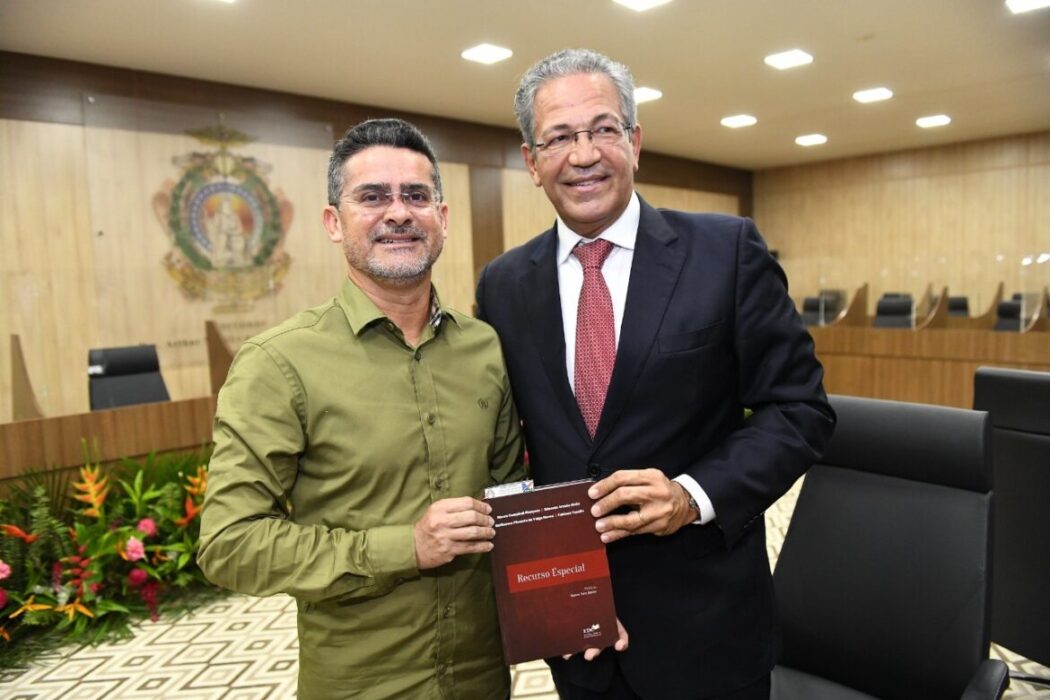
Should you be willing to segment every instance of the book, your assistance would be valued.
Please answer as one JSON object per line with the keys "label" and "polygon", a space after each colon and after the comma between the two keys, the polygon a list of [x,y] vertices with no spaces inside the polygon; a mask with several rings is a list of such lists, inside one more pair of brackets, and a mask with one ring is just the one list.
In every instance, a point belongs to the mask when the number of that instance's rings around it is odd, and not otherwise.
{"label": "book", "polygon": [[586,493],[593,481],[584,480],[533,488],[530,481],[504,485],[486,491],[485,499],[491,507],[496,532],[490,557],[505,660],[509,664],[579,652],[591,647],[602,648],[613,645],[619,637],[605,546],[595,528],[595,519],[590,512],[592,500]]}

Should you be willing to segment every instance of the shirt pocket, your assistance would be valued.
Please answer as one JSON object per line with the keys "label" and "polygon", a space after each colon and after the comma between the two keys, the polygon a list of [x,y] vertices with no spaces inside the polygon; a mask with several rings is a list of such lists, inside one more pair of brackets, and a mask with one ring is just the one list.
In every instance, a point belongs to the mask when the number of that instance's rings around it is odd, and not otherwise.
{"label": "shirt pocket", "polygon": [[686,352],[700,348],[718,341],[722,335],[724,326],[724,321],[717,321],[696,330],[663,335],[658,340],[660,351],[667,354]]}

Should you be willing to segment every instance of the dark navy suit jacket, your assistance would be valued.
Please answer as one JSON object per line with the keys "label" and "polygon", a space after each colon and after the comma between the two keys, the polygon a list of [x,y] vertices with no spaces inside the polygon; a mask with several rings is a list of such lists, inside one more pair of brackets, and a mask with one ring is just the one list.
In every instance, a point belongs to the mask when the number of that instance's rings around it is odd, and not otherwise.
{"label": "dark navy suit jacket", "polygon": [[516,402],[523,420],[533,479],[540,484],[608,475],[616,469],[658,467],[671,477],[687,472],[703,487],[714,505],[717,520],[707,525],[688,525],[671,536],[634,535],[608,546],[617,613],[630,634],[630,648],[620,655],[607,650],[593,662],[549,660],[557,677],[596,691],[604,690],[616,663],[638,694],[663,700],[720,694],[744,686],[770,671],[777,654],[775,612],[762,513],[794,483],[821,454],[835,423],[822,386],[823,370],[815,358],[813,342],[788,297],[785,277],[749,218],[654,209],[643,201],[614,371],[594,441],[589,437],[568,382],[555,257],[557,244],[555,227],[486,265],[477,288],[478,313],[499,332]]}

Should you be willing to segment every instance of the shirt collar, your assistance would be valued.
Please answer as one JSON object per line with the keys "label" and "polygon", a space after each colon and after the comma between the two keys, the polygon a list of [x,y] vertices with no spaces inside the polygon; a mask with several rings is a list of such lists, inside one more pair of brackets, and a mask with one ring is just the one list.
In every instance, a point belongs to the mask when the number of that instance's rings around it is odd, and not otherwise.
{"label": "shirt collar", "polygon": [[[632,250],[635,248],[640,217],[640,204],[637,193],[633,193],[622,215],[597,237],[611,242],[616,246]],[[558,245],[556,261],[559,265],[567,261],[573,249],[581,240],[585,241],[590,240],[572,231],[559,216],[557,220],[557,227]]]}
{"label": "shirt collar", "polygon": [[[338,299],[354,334],[359,335],[364,330],[378,321],[385,320],[386,316],[364,292],[348,278],[343,283]],[[434,328],[435,334],[445,319],[456,322],[455,317],[442,307],[436,288],[431,284],[430,295],[430,316],[427,323]]]}

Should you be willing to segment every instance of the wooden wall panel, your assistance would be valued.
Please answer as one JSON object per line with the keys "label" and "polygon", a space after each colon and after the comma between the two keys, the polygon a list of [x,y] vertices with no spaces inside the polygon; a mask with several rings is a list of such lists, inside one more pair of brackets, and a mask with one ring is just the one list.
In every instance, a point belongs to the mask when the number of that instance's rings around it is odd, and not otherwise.
{"label": "wooden wall panel", "polygon": [[502,169],[483,166],[470,165],[470,192],[474,271],[474,280],[476,281],[483,266],[503,252],[503,226]]}
{"label": "wooden wall panel", "polygon": [[[1036,156],[1042,157],[1041,164],[1030,167],[1028,173],[1026,203],[1029,208],[1027,219],[1033,223],[1030,234],[1036,241],[1035,248],[1050,255],[1050,138],[1039,144],[1043,147],[1041,153],[1035,153],[1035,148],[1032,149],[1033,163]],[[1050,260],[1043,258],[1044,262],[1025,268],[1022,283],[1026,292],[1044,288],[1050,288]]]}
{"label": "wooden wall panel", "polygon": [[[779,249],[796,297],[815,294],[822,286],[849,290],[870,282],[869,314],[885,291],[910,292],[917,297],[931,282],[936,289],[948,285],[951,294],[968,294],[972,314],[986,309],[1000,280],[1005,282],[1007,294],[1034,286],[1022,277],[1022,257],[1048,250],[1050,131],[950,146],[763,171],[755,175],[755,218],[771,246]],[[1043,275],[1043,268],[1032,268],[1030,275]]]}
{"label": "wooden wall panel", "polygon": [[739,215],[741,211],[739,198],[735,195],[700,191],[668,186],[638,182],[635,189],[650,205],[660,208],[668,208],[693,212],[712,212]]}
{"label": "wooden wall panel", "polygon": [[442,163],[440,167],[444,193],[449,205],[449,228],[442,254],[434,268],[433,281],[440,293],[444,304],[469,315],[472,315],[475,283],[471,215],[470,171],[466,165]]}
{"label": "wooden wall panel", "polygon": [[973,400],[973,378],[978,366],[991,366],[1050,371],[1050,333],[1009,333],[986,330],[953,329],[920,331],[863,327],[828,326],[823,328],[811,328],[818,356],[825,369],[825,389],[833,393],[970,408]]}
{"label": "wooden wall panel", "polygon": [[556,213],[546,196],[543,189],[534,185],[529,173],[525,170],[505,169],[502,174],[503,224],[503,244],[505,250],[521,245],[538,234],[550,228],[556,220]]}
{"label": "wooden wall panel", "polygon": [[82,440],[86,440],[93,457],[104,463],[126,458],[141,457],[153,452],[198,450],[210,443],[216,398],[207,396],[193,399],[139,405],[100,411],[0,424],[0,480],[15,477],[27,469],[72,467],[83,464]]}
{"label": "wooden wall panel", "polygon": [[[80,127],[0,120],[0,241],[3,247],[0,263],[0,332],[20,335],[25,362],[41,411],[47,416],[66,411],[68,406],[87,407],[87,351],[96,321],[94,298],[94,250],[91,239],[83,131]],[[0,345],[0,396],[11,396],[10,373],[11,359],[7,342]],[[0,421],[11,420],[12,413],[9,399],[0,403]]]}

